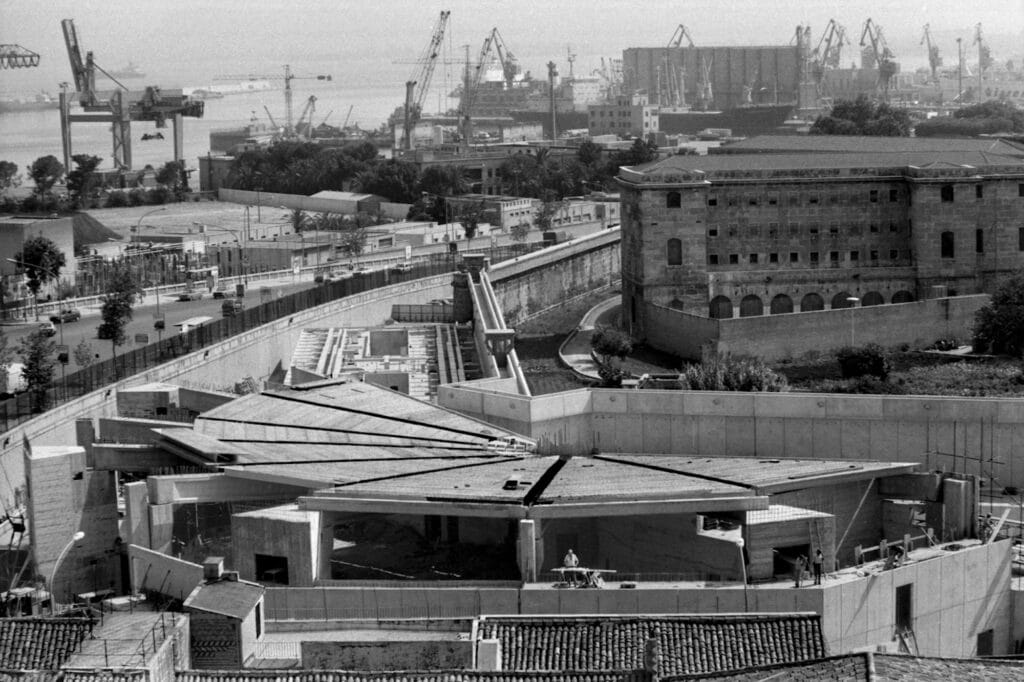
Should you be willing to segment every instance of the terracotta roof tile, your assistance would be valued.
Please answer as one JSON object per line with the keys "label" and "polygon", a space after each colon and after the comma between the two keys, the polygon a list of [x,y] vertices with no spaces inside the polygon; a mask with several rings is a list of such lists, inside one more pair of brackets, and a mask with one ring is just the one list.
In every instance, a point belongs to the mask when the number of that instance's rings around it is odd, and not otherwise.
{"label": "terracotta roof tile", "polygon": [[693,615],[637,617],[526,617],[482,617],[477,630],[479,639],[497,639],[501,642],[502,662],[504,670],[562,670],[643,669],[647,639],[655,635],[660,645],[659,672],[661,676],[726,671],[767,664],[803,661],[825,657],[826,651],[819,616],[814,614],[742,614],[731,616]]}
{"label": "terracotta roof tile", "polygon": [[55,670],[66,662],[92,630],[93,625],[89,619],[55,618],[0,618],[0,670]]}
{"label": "terracotta roof tile", "polygon": [[301,670],[241,670],[237,671],[182,671],[177,673],[175,682],[652,682],[651,675],[639,670],[617,671],[489,672],[456,670],[452,671],[397,671],[363,672]]}

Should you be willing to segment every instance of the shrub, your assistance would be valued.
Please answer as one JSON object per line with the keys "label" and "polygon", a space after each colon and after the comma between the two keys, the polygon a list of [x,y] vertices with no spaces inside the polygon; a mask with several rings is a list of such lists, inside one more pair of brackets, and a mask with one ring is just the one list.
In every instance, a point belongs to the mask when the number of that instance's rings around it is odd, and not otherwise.
{"label": "shrub", "polygon": [[628,334],[618,329],[598,326],[594,331],[591,338],[591,347],[596,354],[601,357],[603,362],[607,362],[612,357],[623,359],[632,352],[633,348],[632,340]]}
{"label": "shrub", "polygon": [[842,377],[846,379],[868,376],[873,376],[883,380],[887,378],[890,369],[888,359],[884,350],[878,344],[869,344],[862,347],[846,347],[839,350],[836,355],[841,371]]}
{"label": "shrub", "polygon": [[1010,355],[1020,358],[1024,352],[1024,273],[1019,273],[1002,282],[993,293],[990,304],[978,310],[975,316],[972,342],[976,351]]}
{"label": "shrub", "polygon": [[149,204],[149,196],[147,192],[140,188],[134,188],[129,191],[128,196],[129,202],[131,206],[139,206]]}
{"label": "shrub", "polygon": [[129,205],[128,197],[125,192],[119,190],[108,193],[105,205],[108,208],[114,208],[125,207]]}
{"label": "shrub", "polygon": [[748,358],[734,358],[730,356],[715,357],[709,354],[705,356],[701,363],[687,366],[678,377],[681,390],[743,391],[750,392],[779,392],[785,389],[787,385],[785,378],[775,372],[769,367],[759,360]]}

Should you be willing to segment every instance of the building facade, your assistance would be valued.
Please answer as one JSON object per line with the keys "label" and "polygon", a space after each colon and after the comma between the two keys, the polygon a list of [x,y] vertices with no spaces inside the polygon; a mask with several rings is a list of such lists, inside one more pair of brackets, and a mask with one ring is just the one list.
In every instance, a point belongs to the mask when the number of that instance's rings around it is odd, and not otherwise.
{"label": "building facade", "polygon": [[941,152],[918,152],[726,154],[703,157],[676,156],[641,167],[623,169],[618,177],[622,190],[622,265],[624,318],[636,332],[643,333],[642,307],[650,303],[712,318],[742,317],[907,302],[930,297],[990,292],[998,280],[1024,265],[1024,161],[1018,156],[971,151]]}
{"label": "building facade", "polygon": [[588,131],[591,136],[609,134],[624,136],[645,136],[659,131],[658,106],[651,106],[646,95],[617,96],[611,104],[596,104],[588,106]]}

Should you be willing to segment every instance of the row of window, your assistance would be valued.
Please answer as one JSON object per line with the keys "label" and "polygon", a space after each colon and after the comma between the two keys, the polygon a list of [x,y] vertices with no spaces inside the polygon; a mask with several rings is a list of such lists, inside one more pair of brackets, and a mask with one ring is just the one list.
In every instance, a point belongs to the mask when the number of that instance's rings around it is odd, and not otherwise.
{"label": "row of window", "polygon": [[[846,262],[857,263],[861,261],[860,257],[861,253],[857,250],[852,250],[848,252],[832,251],[828,252],[828,260],[832,263],[844,262],[843,255],[846,254]],[[910,259],[910,250],[904,250],[890,249],[888,253],[889,260],[893,261]],[[744,262],[752,265],[761,264],[761,254],[749,253]],[[725,264],[718,253],[708,254],[708,265],[721,265]],[[808,252],[807,257],[810,264],[822,263],[821,252]],[[788,263],[801,263],[801,252],[788,252]],[[780,262],[780,254],[776,252],[767,253],[767,263],[776,264]],[[740,264],[741,255],[734,253],[727,256],[729,266]],[[876,250],[869,250],[868,255],[869,262],[876,262],[880,260],[880,252]],[[682,263],[673,263],[670,258],[668,265],[679,265]]]}
{"label": "row of window", "polygon": [[[717,295],[709,303],[709,317],[716,319],[725,319],[734,317],[733,301],[725,295]],[[741,298],[738,311],[740,317],[759,316],[765,314],[765,307],[761,298],[754,293]],[[790,313],[794,312],[794,300],[786,294],[778,294],[770,300],[768,310],[770,315]],[[810,293],[803,296],[800,301],[800,312],[806,312],[825,310],[825,299],[817,293]],[[858,301],[850,293],[843,291],[830,298],[830,310],[851,308]],[[860,305],[865,307],[886,304],[885,296],[876,291],[866,292],[859,300]],[[890,302],[894,304],[912,302],[916,299],[911,291],[899,290],[891,296]],[[682,310],[682,302],[675,298],[668,306]]]}
{"label": "row of window", "polygon": [[[791,236],[798,236],[802,234],[805,226],[807,234],[812,236],[822,234],[826,229],[822,223],[789,223],[785,224],[775,223],[768,223],[765,234],[769,237],[775,237],[787,234]],[[761,236],[762,226],[758,224],[746,226],[742,228],[737,224],[729,224],[727,228],[717,225],[710,225],[707,229],[707,237],[714,238],[721,236],[724,231],[724,236],[731,237],[744,236],[757,237]],[[832,235],[847,234],[859,235],[864,231],[865,225],[861,223],[855,223],[844,225],[838,222],[832,222],[827,227],[827,232]],[[867,228],[867,233],[878,234],[883,230],[879,223],[868,223]],[[891,233],[898,233],[901,229],[900,223],[896,221],[889,221],[887,229]],[[908,231],[912,226],[912,222],[907,220]]]}
{"label": "row of window", "polygon": [[[842,192],[829,194],[824,197],[816,193],[803,194],[797,193],[789,194],[784,200],[789,206],[830,204],[830,205],[862,203],[865,199],[869,203],[879,203],[884,195],[882,190],[872,189],[866,195],[862,192]],[[779,193],[739,195],[733,193],[722,199],[722,204],[731,207],[741,206],[778,205],[782,199]],[[940,198],[942,202],[955,202],[955,185],[948,184],[940,186]],[[673,191],[666,194],[666,208],[681,208],[681,193]],[[893,203],[900,201],[900,190],[896,188],[887,189],[888,202]],[[976,200],[984,199],[984,186],[978,183],[974,188],[974,196]],[[719,206],[719,196],[712,195],[705,200],[709,207]],[[1024,183],[1019,183],[1018,188],[1018,197],[1024,197]]]}
{"label": "row of window", "polygon": [[[951,231],[946,231],[941,233],[940,238],[940,258],[955,258],[955,234]],[[985,252],[984,235],[984,229],[975,229],[975,253],[981,254]],[[1018,251],[1024,252],[1024,227],[1018,227]]]}

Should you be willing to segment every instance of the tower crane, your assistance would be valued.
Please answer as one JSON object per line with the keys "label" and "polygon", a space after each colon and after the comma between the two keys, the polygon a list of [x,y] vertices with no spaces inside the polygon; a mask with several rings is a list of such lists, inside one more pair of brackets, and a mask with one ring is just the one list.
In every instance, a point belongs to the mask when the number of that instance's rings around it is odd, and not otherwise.
{"label": "tower crane", "polygon": [[307,76],[299,76],[292,73],[289,65],[285,64],[283,76],[273,75],[254,75],[250,74],[240,75],[218,75],[213,80],[269,80],[278,81],[283,80],[284,84],[285,110],[284,138],[294,140],[297,136],[296,129],[293,123],[293,106],[292,99],[293,91],[291,85],[291,80],[307,80],[332,81],[332,76],[328,74],[322,74]]}
{"label": "tower crane", "polygon": [[679,24],[669,41],[668,48],[681,47],[684,37],[688,43],[687,47],[693,48],[695,46],[690,34],[686,26],[682,24]]}
{"label": "tower crane", "polygon": [[450,15],[450,11],[441,11],[439,20],[423,53],[417,63],[417,67],[414,71],[412,78],[406,82],[406,92],[404,112],[403,149],[412,150],[412,130],[422,114],[422,110],[443,41]]}
{"label": "tower crane", "polygon": [[[61,22],[76,92],[70,93],[66,84],[62,85],[60,97],[61,126],[65,167],[70,167],[72,147],[71,140],[71,124],[77,122],[110,123],[113,140],[113,163],[119,170],[127,170],[132,168],[130,129],[131,121],[153,121],[158,128],[164,128],[169,118],[173,123],[173,159],[180,162],[183,157],[183,116],[202,118],[205,103],[186,96],[179,90],[163,90],[156,86],[148,86],[142,91],[131,92],[97,64],[91,51],[86,52],[84,60],[72,18]],[[95,87],[95,71],[99,71],[119,86],[111,92],[98,92]],[[86,113],[70,114],[70,100],[73,95]]]}
{"label": "tower crane", "polygon": [[932,83],[939,83],[938,72],[938,67],[942,65],[942,60],[937,46],[933,44],[931,37],[929,24],[925,24],[923,28],[923,36],[920,44],[927,44],[928,55],[928,59]]}
{"label": "tower crane", "polygon": [[308,99],[295,125],[296,133],[304,135],[308,139],[312,138],[313,134],[313,118],[315,115],[315,104],[317,100],[316,96],[311,95]]}
{"label": "tower crane", "polygon": [[892,77],[896,73],[897,67],[893,54],[886,44],[881,28],[869,18],[865,23],[859,45],[863,47],[870,43],[872,54],[878,70],[878,77],[876,83],[876,89],[884,102],[888,101],[889,84]]}
{"label": "tower crane", "polygon": [[828,70],[837,68],[841,65],[842,48],[849,43],[846,36],[846,29],[835,20],[831,18],[816,48],[812,51],[810,67],[818,97],[823,97],[826,93],[825,74]]}
{"label": "tower crane", "polygon": [[17,44],[0,44],[0,69],[7,69],[37,67],[40,61],[40,55]]}

